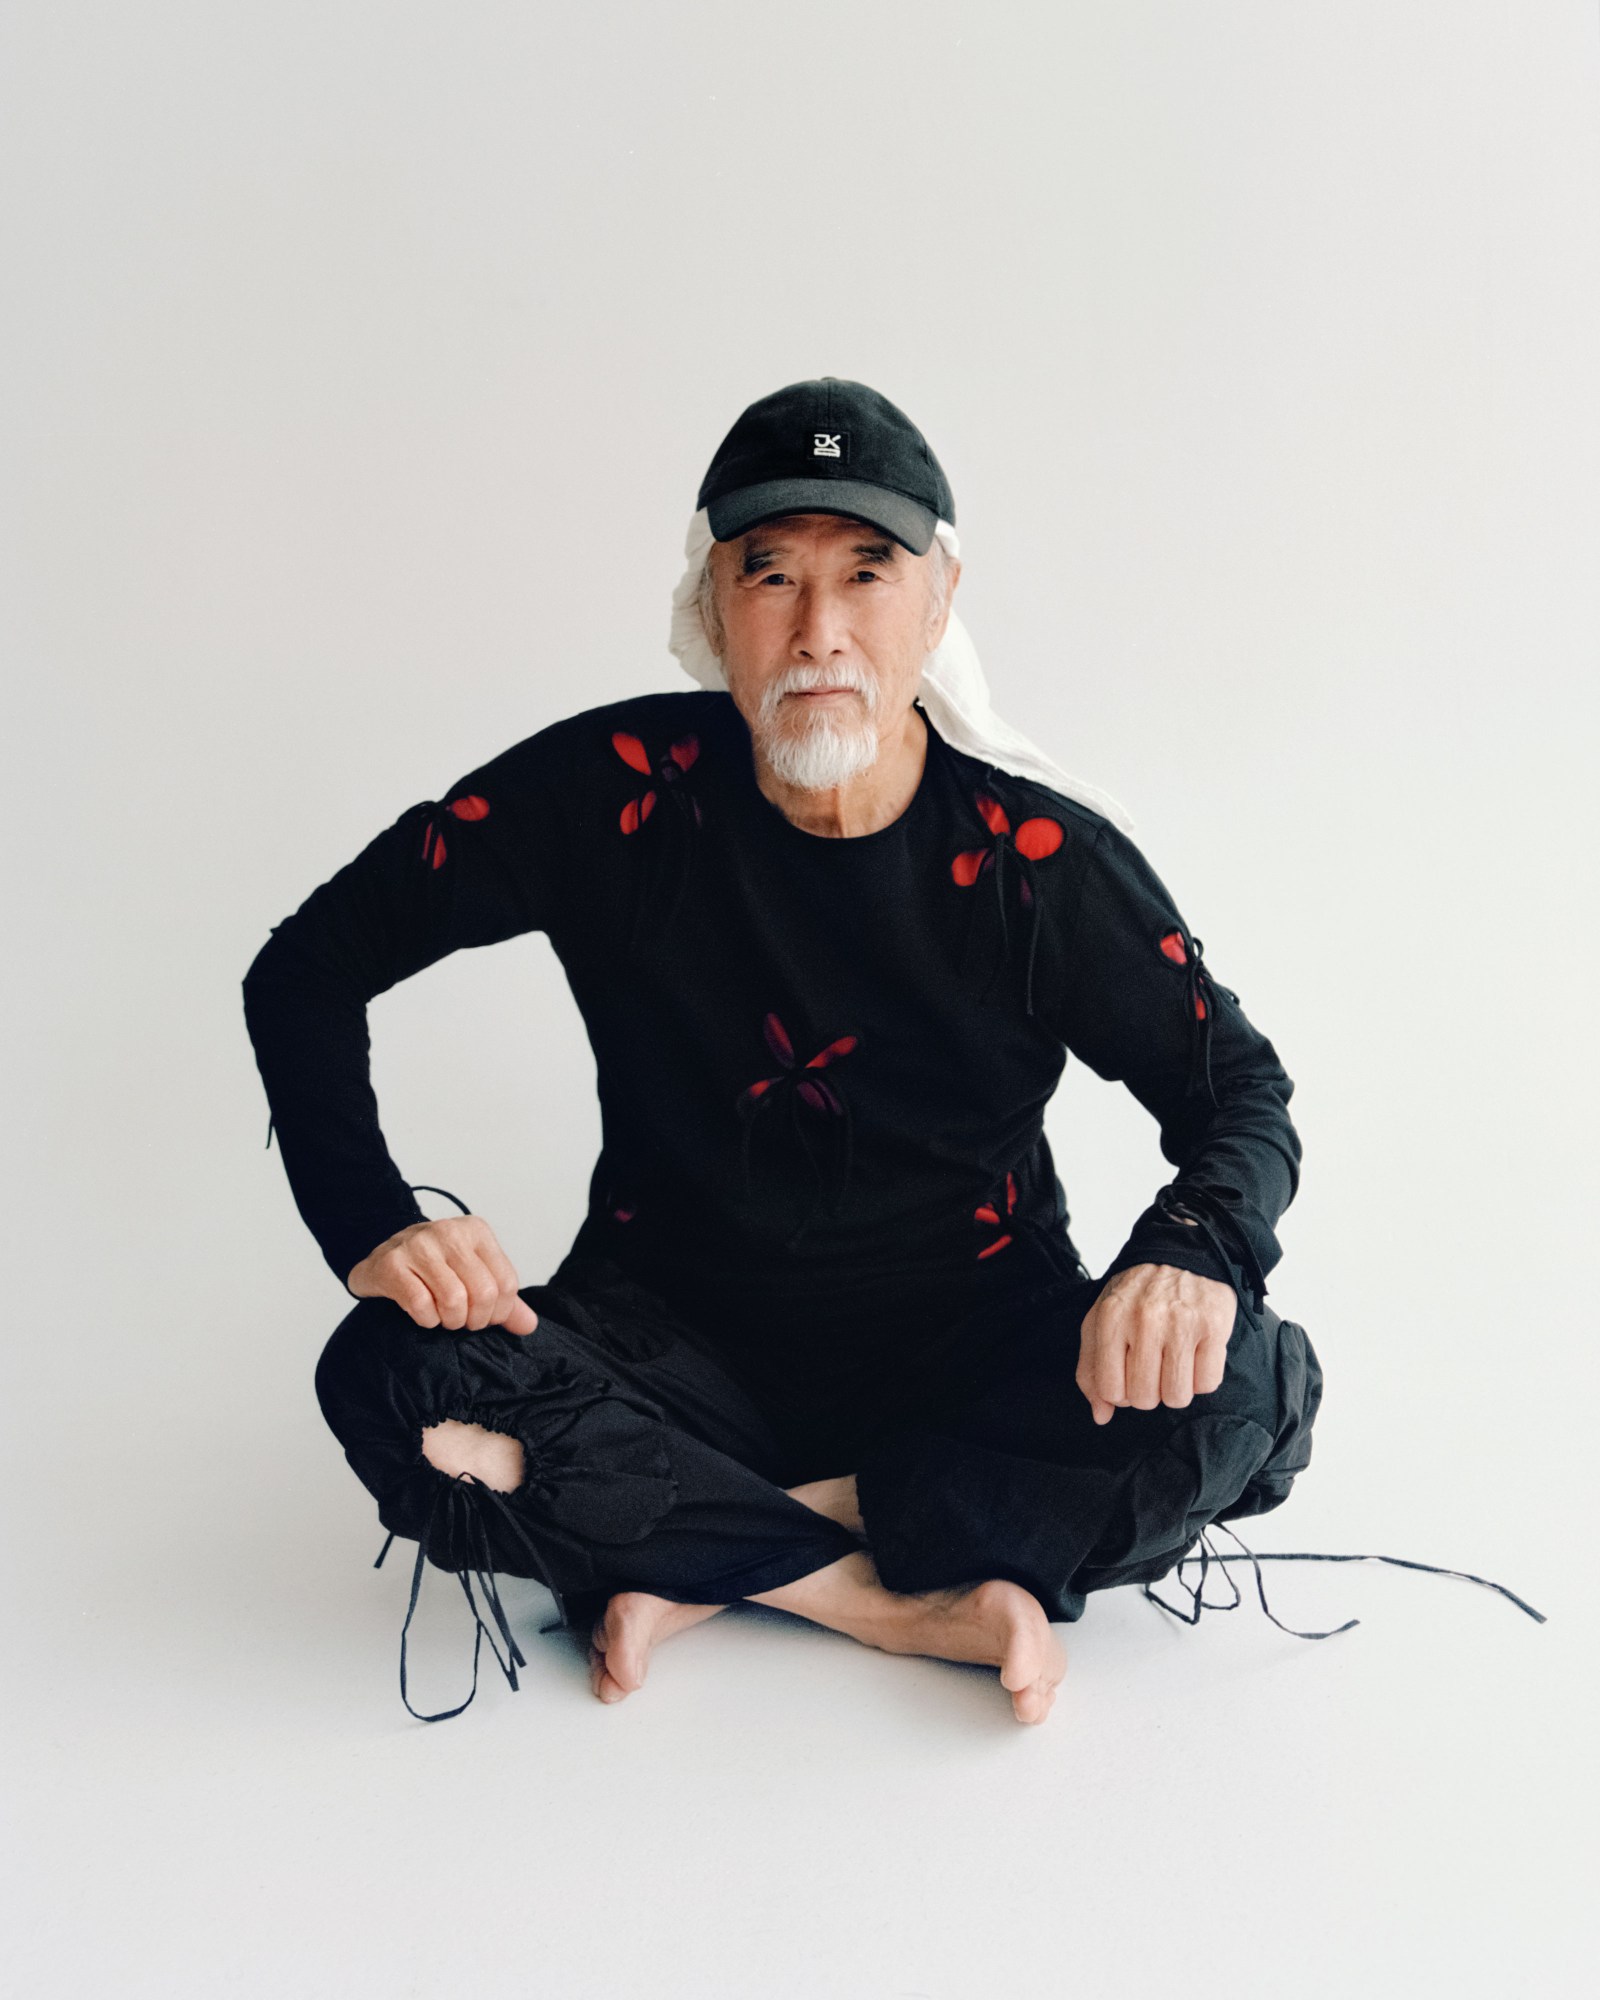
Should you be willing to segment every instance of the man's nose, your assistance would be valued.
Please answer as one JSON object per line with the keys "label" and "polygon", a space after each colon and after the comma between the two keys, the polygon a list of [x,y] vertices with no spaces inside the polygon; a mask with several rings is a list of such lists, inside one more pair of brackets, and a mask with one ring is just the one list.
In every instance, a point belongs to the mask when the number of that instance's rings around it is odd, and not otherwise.
{"label": "man's nose", "polygon": [[835,592],[804,584],[798,591],[792,649],[795,658],[813,662],[825,660],[848,650],[848,629],[844,606]]}

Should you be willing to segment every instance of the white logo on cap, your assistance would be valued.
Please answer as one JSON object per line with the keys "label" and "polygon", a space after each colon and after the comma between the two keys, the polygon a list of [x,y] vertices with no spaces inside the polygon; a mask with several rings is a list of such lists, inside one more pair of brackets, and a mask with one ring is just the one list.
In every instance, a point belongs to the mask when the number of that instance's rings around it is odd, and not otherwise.
{"label": "white logo on cap", "polygon": [[815,432],[814,435],[813,456],[841,457],[841,443],[842,433]]}

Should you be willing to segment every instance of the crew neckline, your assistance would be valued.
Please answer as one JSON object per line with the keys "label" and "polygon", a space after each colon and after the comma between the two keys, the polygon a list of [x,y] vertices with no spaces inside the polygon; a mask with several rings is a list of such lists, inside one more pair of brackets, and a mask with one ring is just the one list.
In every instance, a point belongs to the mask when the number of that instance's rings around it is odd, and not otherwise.
{"label": "crew neckline", "polygon": [[931,772],[935,757],[942,753],[945,744],[919,699],[913,705],[927,731],[923,766],[916,789],[900,813],[883,826],[863,834],[840,836],[814,833],[797,825],[762,791],[756,777],[753,741],[741,716],[739,720],[745,743],[745,774],[752,805],[764,824],[771,824],[777,838],[789,838],[813,850],[834,849],[857,852],[871,849],[909,831],[927,809],[926,802],[932,790]]}

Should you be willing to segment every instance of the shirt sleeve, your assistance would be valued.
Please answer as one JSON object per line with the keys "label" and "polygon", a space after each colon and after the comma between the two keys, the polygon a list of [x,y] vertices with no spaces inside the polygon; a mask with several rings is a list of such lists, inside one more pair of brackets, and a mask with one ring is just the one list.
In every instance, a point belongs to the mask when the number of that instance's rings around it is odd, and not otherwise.
{"label": "shirt sleeve", "polygon": [[439,799],[414,803],[276,927],[250,966],[243,983],[244,1016],[270,1107],[269,1142],[275,1132],[296,1206],[340,1282],[378,1243],[424,1215],[384,1142],[371,1083],[367,1007],[371,998],[458,949],[486,946],[548,925],[546,882],[555,878],[538,823],[537,788],[520,745],[460,780]]}
{"label": "shirt sleeve", "polygon": [[[1104,1079],[1122,1081],[1159,1124],[1161,1151],[1179,1173],[1139,1217],[1107,1276],[1139,1263],[1166,1264],[1248,1288],[1264,1298],[1266,1276],[1283,1254],[1274,1229],[1297,1189],[1302,1144],[1286,1110],[1294,1087],[1270,1041],[1249,1021],[1235,993],[1214,979],[1170,894],[1136,845],[1112,823],[1103,821],[1087,851],[1067,932],[1065,974],[1054,1000],[1054,1025],[1068,1047]],[[1175,1196],[1207,1227],[1184,1222],[1168,1211]],[[1217,1239],[1227,1250],[1227,1264],[1217,1255]]]}

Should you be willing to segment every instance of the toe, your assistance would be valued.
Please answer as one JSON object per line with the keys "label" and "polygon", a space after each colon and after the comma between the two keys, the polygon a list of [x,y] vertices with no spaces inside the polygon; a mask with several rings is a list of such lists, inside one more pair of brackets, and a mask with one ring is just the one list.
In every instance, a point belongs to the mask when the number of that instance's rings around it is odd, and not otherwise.
{"label": "toe", "polygon": [[1048,1717],[1054,1702],[1054,1688],[1040,1680],[1013,1696],[1014,1711],[1018,1720],[1025,1723],[1034,1724],[1040,1723]]}
{"label": "toe", "polygon": [[590,1677],[592,1690],[598,1699],[607,1703],[613,1703],[624,1698],[629,1690],[622,1686],[607,1669],[604,1656],[597,1652],[590,1652]]}

